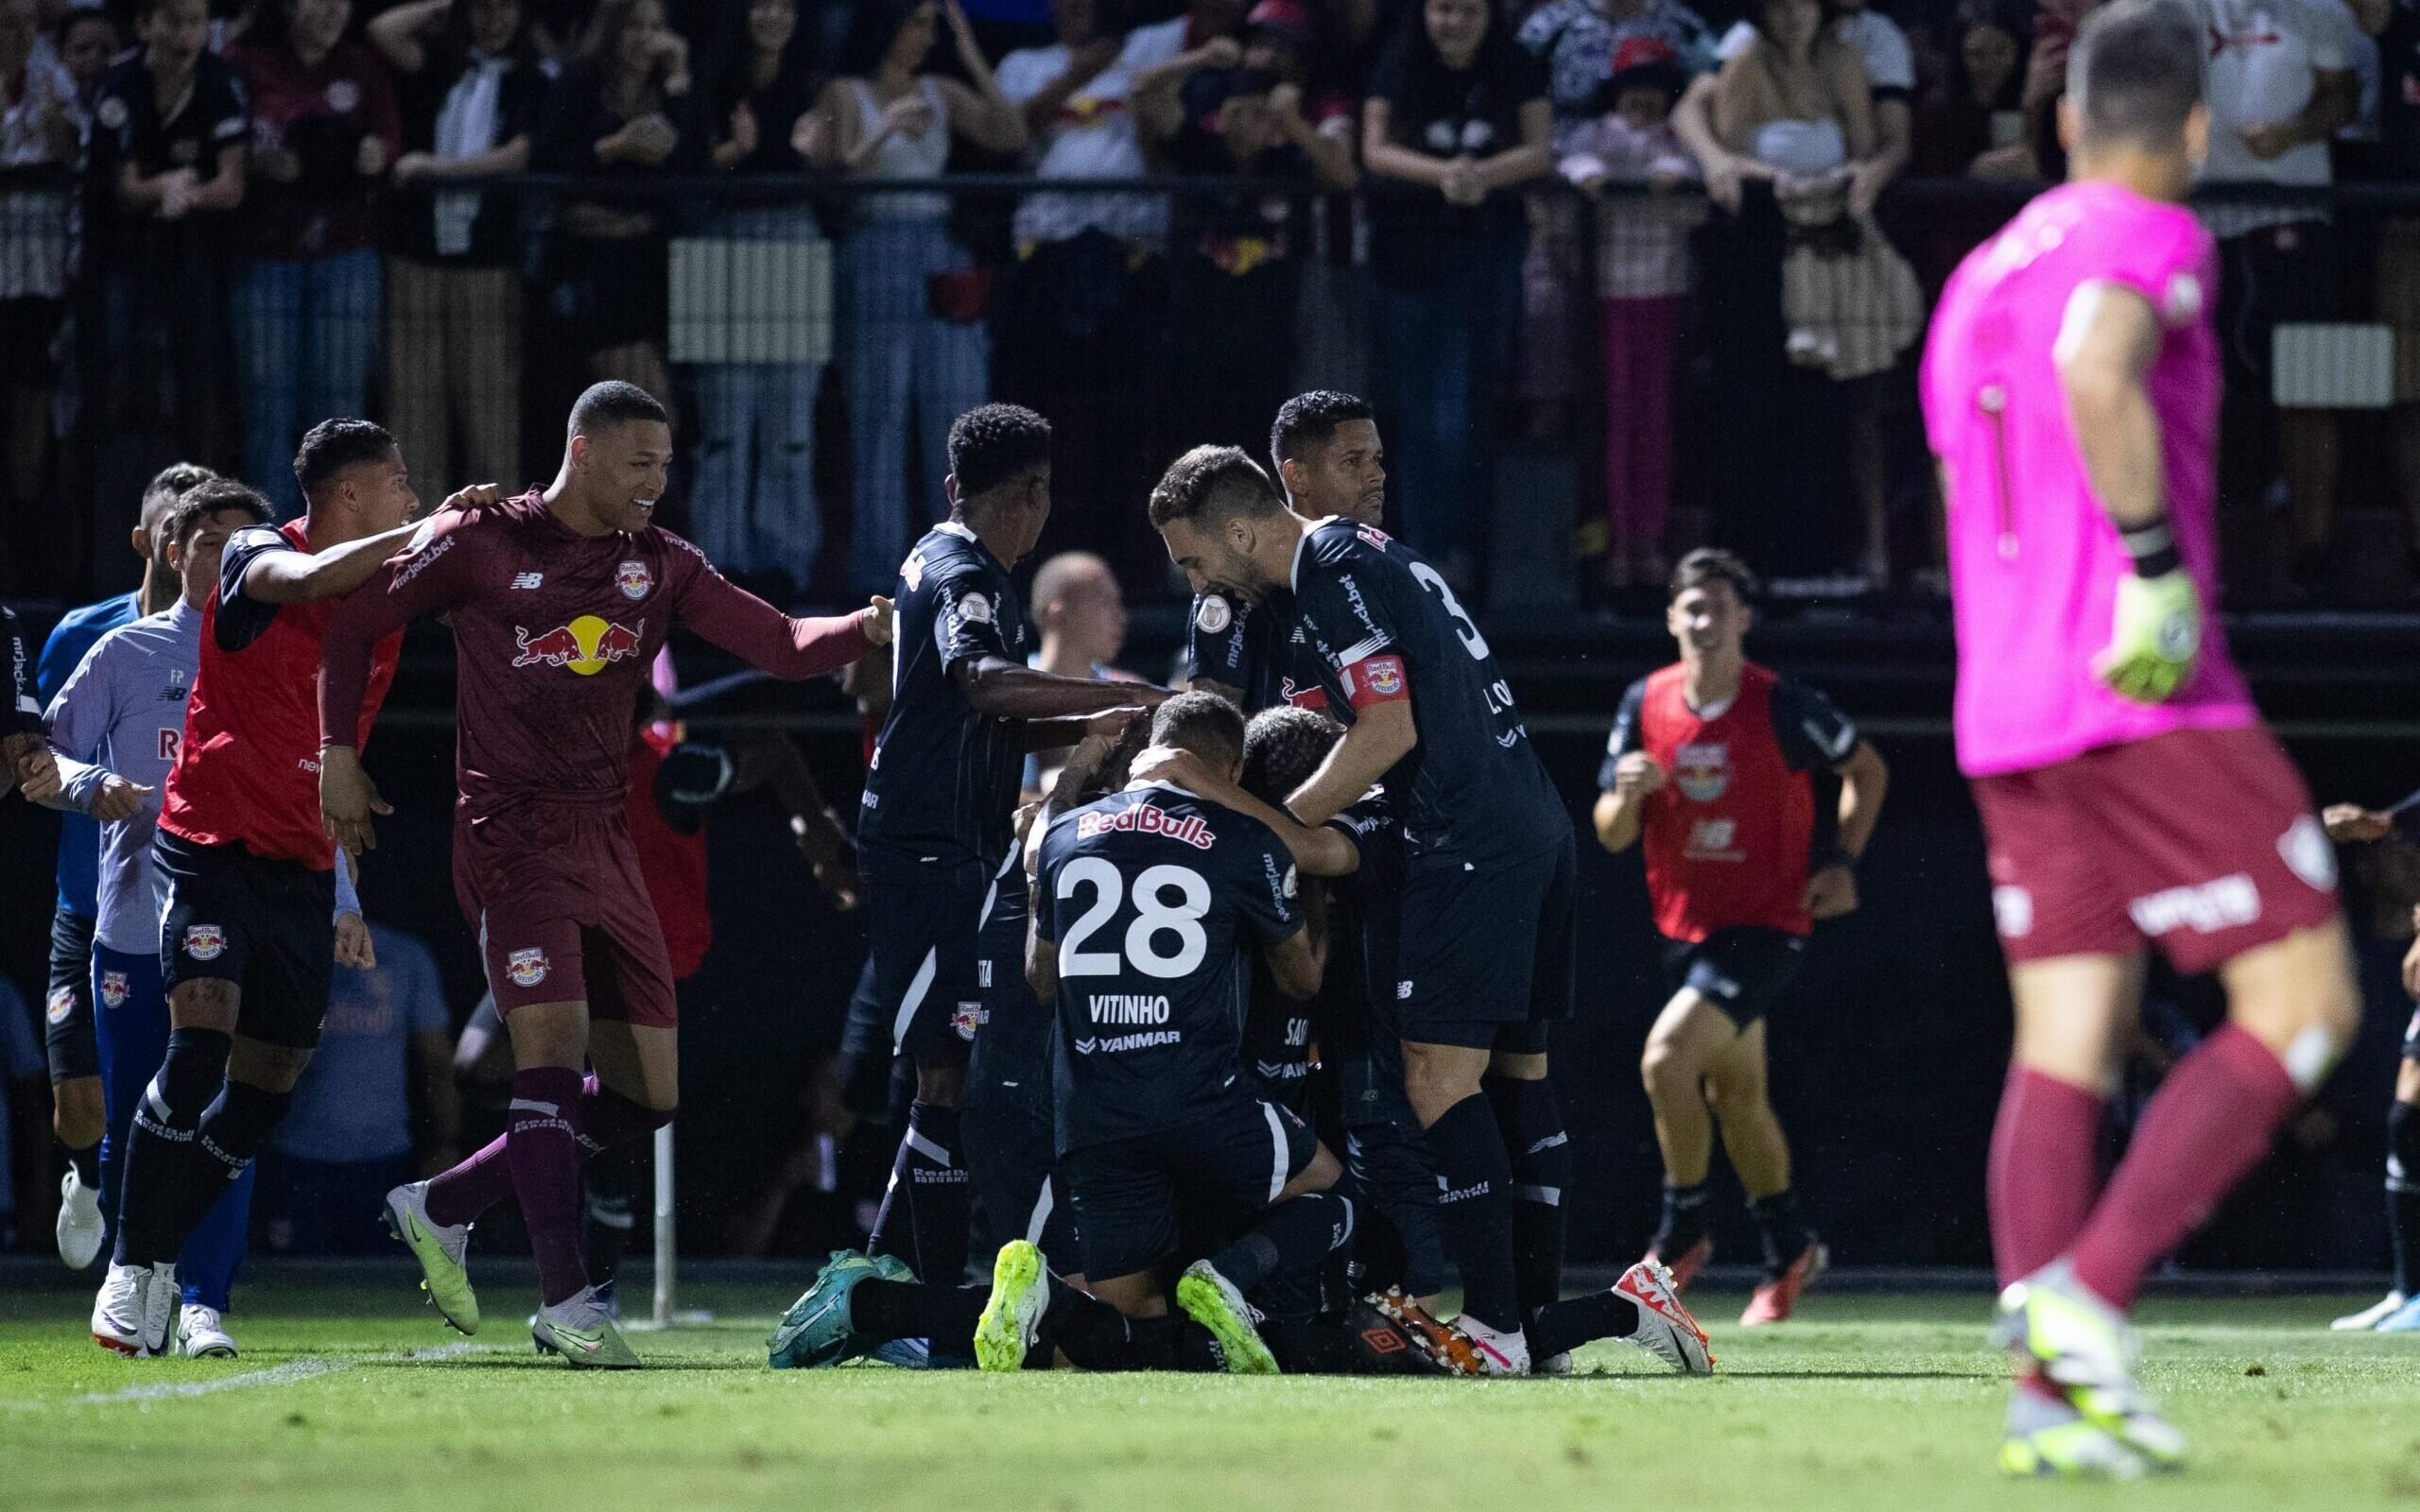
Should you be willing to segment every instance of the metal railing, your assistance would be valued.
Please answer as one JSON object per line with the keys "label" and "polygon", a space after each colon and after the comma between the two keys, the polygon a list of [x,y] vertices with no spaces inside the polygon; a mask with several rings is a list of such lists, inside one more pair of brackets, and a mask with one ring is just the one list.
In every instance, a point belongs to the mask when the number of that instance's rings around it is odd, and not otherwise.
{"label": "metal railing", "polygon": [[[1555,181],[1476,214],[1374,181],[1351,197],[1260,180],[1056,180],[989,175],[890,184],[799,178],[629,179],[529,176],[383,195],[381,248],[325,265],[260,266],[185,238],[82,249],[53,311],[0,323],[0,362],[26,402],[13,405],[4,576],[22,593],[111,584],[143,477],[176,455],[197,455],[293,500],[276,466],[327,395],[390,423],[427,490],[482,476],[517,484],[550,472],[568,400],[595,377],[629,377],[663,393],[677,410],[683,455],[670,515],[723,564],[798,596],[834,598],[886,580],[921,521],[941,507],[942,436],[955,412],[989,397],[1033,404],[1063,431],[1050,539],[1102,551],[1146,594],[1165,576],[1139,504],[1167,459],[1202,440],[1262,448],[1281,399],[1310,386],[1364,391],[1381,405],[1398,527],[1500,603],[1547,608],[1597,598],[1600,585],[1707,539],[1740,546],[1773,577],[1819,590],[1924,581],[1936,534],[1911,374],[1927,309],[1950,267],[2040,187],[1953,180],[1895,185],[1871,221],[1790,212],[1759,190],[1734,215],[1687,192],[1614,185],[1593,198]],[[2355,603],[2398,600],[2410,542],[2391,462],[2394,405],[2419,398],[2420,315],[2420,188],[2353,185],[2326,191],[2212,190],[2207,213],[2280,223],[2231,241],[2220,305],[2229,350],[2226,490],[2241,590]],[[0,184],[0,284],[47,253],[66,191]],[[461,216],[467,193],[513,212],[473,259],[410,256],[413,217]]]}

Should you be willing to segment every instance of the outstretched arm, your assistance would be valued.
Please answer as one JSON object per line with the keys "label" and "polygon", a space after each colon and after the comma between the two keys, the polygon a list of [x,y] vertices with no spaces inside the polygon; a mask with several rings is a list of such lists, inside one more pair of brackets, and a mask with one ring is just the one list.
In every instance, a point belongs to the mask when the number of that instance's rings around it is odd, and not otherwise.
{"label": "outstretched arm", "polygon": [[[950,667],[951,677],[975,709],[993,717],[1030,720],[1081,719],[1134,704],[1150,709],[1169,696],[1167,690],[1149,685],[1063,677],[1032,668],[999,656],[988,654],[956,661]],[[1082,730],[1046,732],[1053,747],[1081,737]]]}
{"label": "outstretched arm", "polygon": [[890,601],[876,596],[868,608],[841,617],[791,618],[700,562],[675,607],[676,616],[702,638],[778,678],[795,681],[837,672],[890,639]]}

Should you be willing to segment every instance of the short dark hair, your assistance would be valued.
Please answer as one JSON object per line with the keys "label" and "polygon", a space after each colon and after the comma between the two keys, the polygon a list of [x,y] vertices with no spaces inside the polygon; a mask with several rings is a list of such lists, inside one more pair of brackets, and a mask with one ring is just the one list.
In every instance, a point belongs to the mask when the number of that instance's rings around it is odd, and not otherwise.
{"label": "short dark hair", "polygon": [[[199,464],[180,461],[167,466],[155,475],[144,489],[138,519],[146,530],[156,535],[164,522],[171,516],[182,496],[191,490],[218,477],[216,472]],[[159,542],[155,538],[153,543],[155,550]]]}
{"label": "short dark hair", "polygon": [[183,546],[212,515],[232,512],[244,514],[251,524],[266,524],[274,517],[270,505],[260,492],[238,481],[215,475],[182,492],[165,524],[165,539]]}
{"label": "short dark hair", "polygon": [[1668,585],[1668,602],[1676,601],[1684,593],[1718,582],[1728,584],[1743,603],[1755,593],[1756,583],[1754,574],[1737,555],[1720,548],[1702,547],[1685,554],[1672,569]]}
{"label": "short dark hair", "polygon": [[567,436],[592,435],[633,421],[653,421],[671,426],[671,415],[663,403],[639,386],[620,380],[608,380],[592,385],[576,399],[567,421]]}
{"label": "short dark hair", "polygon": [[1316,771],[1344,732],[1341,726],[1323,713],[1292,704],[1269,708],[1253,716],[1244,730],[1242,786],[1253,796],[1281,807]]}
{"label": "short dark hair", "polygon": [[1271,427],[1270,449],[1273,462],[1281,467],[1286,460],[1301,460],[1315,449],[1328,444],[1342,422],[1375,419],[1372,405],[1361,398],[1336,390],[1315,389],[1289,398],[1281,407]]}
{"label": "short dark hair", "polygon": [[1117,791],[1128,783],[1132,761],[1143,749],[1150,736],[1150,721],[1137,718],[1130,720],[1116,740],[1096,749],[1089,741],[1079,745],[1063,769],[1047,801],[1052,815],[1065,814]]}
{"label": "short dark hair", "polygon": [[1230,446],[1197,446],[1172,463],[1150,497],[1148,516],[1155,528],[1182,519],[1205,525],[1234,514],[1263,517],[1285,507],[1283,495],[1267,472],[1240,448]]}
{"label": "short dark hair", "polygon": [[320,421],[304,435],[292,463],[294,475],[306,500],[343,471],[358,465],[379,463],[398,449],[396,439],[383,427],[363,419],[333,418]]}
{"label": "short dark hair", "polygon": [[2120,0],[2092,12],[2080,28],[2068,62],[2066,90],[2080,115],[2085,139],[2125,142],[2156,148],[2172,146],[2181,136],[2187,118],[2203,96],[2204,31],[2195,10],[2176,0]]}
{"label": "short dark hair", "polygon": [[1243,717],[1234,705],[1216,695],[1190,692],[1175,696],[1160,704],[1151,720],[1151,743],[1185,750],[1222,766],[1241,759],[1246,734]]}
{"label": "short dark hair", "polygon": [[960,500],[978,496],[1050,461],[1052,436],[1050,424],[1041,414],[1021,405],[992,402],[966,411],[952,422],[946,440],[949,470],[957,479]]}

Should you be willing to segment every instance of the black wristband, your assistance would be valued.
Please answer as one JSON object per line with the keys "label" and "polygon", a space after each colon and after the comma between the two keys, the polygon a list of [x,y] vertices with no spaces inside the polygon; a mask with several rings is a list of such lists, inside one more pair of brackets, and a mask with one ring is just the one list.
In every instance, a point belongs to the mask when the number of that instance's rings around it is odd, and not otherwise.
{"label": "black wristband", "polygon": [[1817,854],[1810,865],[1810,875],[1834,867],[1847,868],[1854,872],[1859,858],[1847,850],[1844,847],[1835,843]]}
{"label": "black wristband", "polygon": [[2146,578],[2162,576],[2182,569],[2181,556],[2176,547],[2168,517],[2164,513],[2150,523],[2119,531],[2121,542],[2133,561],[2135,576]]}

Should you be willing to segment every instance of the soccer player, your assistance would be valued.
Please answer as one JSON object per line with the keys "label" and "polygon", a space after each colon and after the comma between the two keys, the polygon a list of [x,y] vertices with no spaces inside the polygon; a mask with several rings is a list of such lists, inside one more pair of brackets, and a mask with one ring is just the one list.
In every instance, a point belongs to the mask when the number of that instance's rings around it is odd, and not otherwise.
{"label": "soccer player", "polygon": [[[1340,516],[1374,526],[1381,524],[1385,496],[1384,453],[1371,405],[1360,398],[1332,390],[1313,390],[1292,397],[1281,407],[1271,429],[1270,456],[1288,508],[1308,522]],[[1251,602],[1233,593],[1197,590],[1188,625],[1187,656],[1192,686],[1226,696],[1250,714],[1287,701],[1313,708],[1327,707],[1317,670],[1283,613],[1271,610],[1253,615]]]}
{"label": "soccer player", "polygon": [[[101,824],[96,922],[89,975],[108,1123],[103,1147],[103,1190],[115,1193],[142,1081],[162,1064],[170,1030],[170,1010],[162,981],[159,923],[165,899],[165,879],[151,863],[160,792],[175,764],[199,660],[201,624],[229,538],[240,530],[268,523],[268,508],[251,490],[230,480],[213,479],[190,489],[159,527],[182,594],[168,610],[111,630],[93,646],[48,707],[50,740],[61,769],[62,790],[50,804]],[[175,1335],[176,1353],[197,1357],[234,1357],[237,1349],[225,1325],[234,1274],[246,1251],[252,1174],[249,1167],[219,1193],[181,1249],[177,1267],[182,1299]],[[352,965],[368,939],[347,869],[336,873],[337,960]]]}
{"label": "soccer player", "polygon": [[24,783],[30,801],[45,801],[57,792],[60,778],[43,733],[42,707],[36,696],[32,657],[14,611],[0,604],[0,652],[8,661],[10,678],[5,708],[0,708],[0,798]]}
{"label": "soccer player", "polygon": [[[1316,990],[1324,966],[1325,941],[1305,925],[1293,859],[1265,825],[1166,783],[1143,782],[1053,818],[1041,843],[1027,971],[1037,997],[1057,1011],[1052,1056],[1057,1152],[1075,1209],[1089,1292],[1123,1314],[1138,1367],[1174,1367],[1176,1331],[1158,1267],[1178,1253],[1178,1205],[1211,1203],[1263,1214],[1240,1238],[1186,1267],[1174,1287],[1178,1308],[1215,1335],[1230,1372],[1278,1373],[1245,1296],[1267,1280],[1312,1269],[1351,1237],[1353,1203],[1330,1192],[1341,1166],[1297,1116],[1258,1097],[1246,1077],[1236,1014],[1241,950],[1256,949],[1282,992],[1304,999]],[[1036,1246],[1014,1239],[998,1253],[992,1297],[976,1334],[977,1358],[984,1369],[1020,1369],[1048,1311],[1049,1291]],[[1186,750],[1231,781],[1241,772],[1244,723],[1231,702],[1202,692],[1163,702],[1151,719],[1154,744]]]}
{"label": "soccer player", "polygon": [[983,1013],[977,944],[984,900],[1011,852],[1024,752],[1076,744],[1090,717],[1160,700],[1161,689],[1057,676],[1027,665],[1032,635],[1010,572],[1034,547],[1050,510],[1050,429],[1039,414],[1013,404],[990,404],[959,416],[948,436],[950,517],[918,541],[901,569],[892,699],[876,744],[862,799],[858,835],[877,1003],[889,1018],[893,1052],[914,1061],[917,1088],[871,1247],[894,1256],[913,1243],[914,1269],[938,1294],[956,1288],[965,1268],[971,1203],[959,1115],[968,1052]]}
{"label": "soccer player", "polygon": [[[53,1090],[55,1137],[68,1158],[56,1232],[61,1262],[79,1271],[95,1259],[106,1237],[100,1160],[107,1119],[92,996],[92,950],[97,914],[98,830],[94,821],[79,813],[62,817],[57,857],[58,901],[52,922],[44,1042]],[[55,626],[43,647],[35,680],[43,704],[54,697],[95,643],[112,629],[168,609],[179,596],[179,575],[168,563],[162,525],[184,491],[216,475],[196,464],[176,462],[157,474],[145,490],[130,543],[145,564],[139,589],[72,610]]]}
{"label": "soccer player", "polygon": [[1373,525],[1343,517],[1314,523],[1288,509],[1267,475],[1238,449],[1200,447],[1176,460],[1152,494],[1149,515],[1197,594],[1218,589],[1263,610],[1273,594],[1288,595],[1330,707],[1353,712],[1353,726],[1288,805],[1302,825],[1322,826],[1381,781],[1401,805],[1407,843],[1394,989],[1403,1038],[1407,1091],[1443,1182],[1437,1217],[1463,1281],[1462,1332],[1487,1373],[1527,1374],[1526,1316],[1560,1296],[1562,1192],[1569,1186],[1571,1151],[1547,1070],[1547,1023],[1569,1014],[1575,857],[1571,826],[1483,637],[1435,569]]}
{"label": "soccer player", "polygon": [[[151,863],[168,883],[159,945],[171,1024],[164,1058],[138,1104],[127,1143],[114,1253],[92,1316],[91,1333],[102,1347],[137,1356],[164,1354],[181,1307],[174,1258],[227,1183],[242,1175],[283,1113],[315,1043],[336,958],[334,850],[315,818],[318,735],[313,693],[323,634],[337,598],[359,585],[419,527],[405,524],[418,505],[393,438],[367,421],[325,420],[304,436],[293,465],[307,510],[285,526],[244,528],[225,543],[217,587],[203,606],[199,667],[190,687],[183,733],[165,787]],[[391,680],[397,642],[378,648],[372,703]]]}
{"label": "soccer player", "polygon": [[390,1225],[422,1263],[431,1297],[447,1322],[469,1334],[479,1317],[462,1259],[472,1223],[495,1201],[517,1194],[539,1270],[541,1299],[532,1336],[574,1366],[631,1367],[639,1364],[587,1276],[579,1233],[581,1157],[648,1135],[671,1119],[677,1101],[676,1002],[664,933],[639,870],[626,811],[635,704],[675,621],[775,676],[799,679],[837,670],[890,633],[886,600],[841,619],[793,620],[726,581],[693,546],[650,523],[673,455],[669,417],[658,400],[631,384],[594,384],[572,407],[563,459],[554,481],[471,516],[442,518],[342,605],[328,629],[320,679],[320,806],[328,836],[354,851],[374,844],[370,815],[384,808],[357,756],[373,648],[422,613],[446,612],[457,645],[458,742],[454,873],[458,902],[479,935],[487,978],[512,1042],[516,1064],[508,1133],[443,1174],[388,1194]]}
{"label": "soccer player", "polygon": [[[2210,127],[2201,96],[2203,27],[2176,0],[2118,0],[2085,22],[2071,55],[2060,129],[2071,151],[2071,182],[2035,199],[1954,274],[1932,324],[1921,385],[1927,429],[1944,472],[1960,672],[1954,709],[1955,746],[1984,824],[1996,919],[2016,1006],[2013,1063],[1995,1127],[1988,1183],[2004,1338],[2022,1363],[2000,1459],[2010,1472],[2128,1474],[2180,1463],[2186,1446],[2132,1379],[2135,1342],[2124,1319],[2143,1275],[2234,1188],[2348,1045],[2359,1016],[2330,847],[2297,774],[2267,732],[2204,603],[2217,578],[2211,447],[2219,387],[2212,240],[2185,204]],[[2096,1196],[2096,1137],[2152,947],[2184,972],[2215,971],[2228,996],[2228,1020],[2177,1065],[2145,1110],[2124,1159]]]}
{"label": "soccer player", "polygon": [[[2379,1303],[2332,1321],[2334,1331],[2420,1332],[2420,1008],[2416,1008],[2403,1039],[2395,1086],[2386,1120],[2387,1148],[2385,1185],[2394,1271],[2392,1288]],[[2407,844],[2420,843],[2420,794],[2413,794],[2384,812],[2348,804],[2331,805],[2322,816],[2331,840],[2368,844],[2394,835]],[[2420,938],[2416,938],[2402,966],[2406,993],[2420,1001]],[[2414,909],[2415,923],[2420,923],[2420,909]]]}
{"label": "soccer player", "polygon": [[[1651,1248],[1684,1288],[1713,1253],[1703,1215],[1713,1130],[1718,1126],[1764,1245],[1766,1273],[1740,1321],[1745,1328],[1786,1320],[1827,1260],[1825,1248],[1797,1216],[1789,1150],[1768,1096],[1765,1019],[1796,976],[1813,920],[1842,916],[1858,906],[1854,868],[1876,824],[1889,775],[1882,758],[1822,694],[1744,660],[1752,576],[1731,553],[1703,548],[1686,555],[1671,575],[1668,622],[1682,660],[1630,685],[1619,707],[1602,765],[1593,824],[1604,849],[1618,853],[1644,838],[1648,885],[1674,992],[1651,1030],[1641,1068],[1666,1167],[1661,1222]],[[1838,821],[1819,856],[1809,772],[1820,767],[1841,779]]]}

